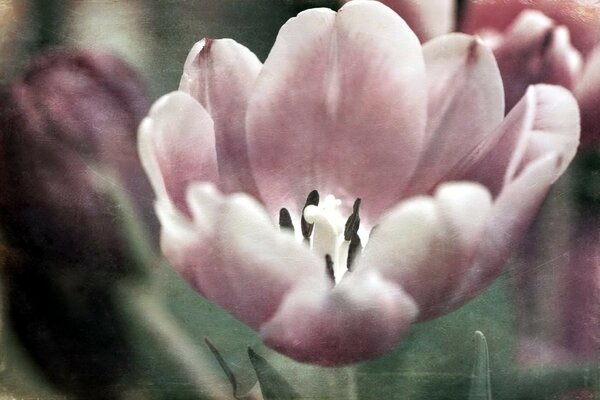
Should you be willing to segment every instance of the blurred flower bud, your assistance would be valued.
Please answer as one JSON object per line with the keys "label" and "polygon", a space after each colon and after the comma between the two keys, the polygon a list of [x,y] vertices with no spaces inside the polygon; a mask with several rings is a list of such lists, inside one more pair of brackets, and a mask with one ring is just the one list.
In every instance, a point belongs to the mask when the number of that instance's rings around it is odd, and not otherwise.
{"label": "blurred flower bud", "polygon": [[72,262],[92,262],[111,263],[126,253],[125,242],[119,232],[119,216],[103,188],[106,177],[102,172],[109,171],[132,197],[143,214],[150,215],[151,200],[148,183],[142,172],[137,155],[135,140],[136,127],[148,108],[148,100],[135,74],[119,60],[105,54],[78,52],[49,54],[33,62],[22,78],[4,91],[0,100],[3,110],[0,116],[0,183],[3,189],[0,195],[0,218],[8,243],[30,254],[38,254]]}
{"label": "blurred flower bud", "polygon": [[113,292],[114,283],[126,273],[132,272],[127,239],[122,233],[123,214],[108,188],[118,185],[133,201],[139,214],[153,218],[150,188],[139,163],[136,145],[137,125],[148,108],[148,100],[140,83],[133,71],[116,58],[105,54],[85,52],[47,54],[33,62],[21,79],[2,91],[0,101],[0,221],[6,243],[22,256],[6,262],[8,316],[18,339],[49,380],[65,392],[78,398],[115,398],[120,384],[136,373]]}
{"label": "blurred flower bud", "polygon": [[506,91],[506,110],[509,111],[530,84],[548,83],[561,85],[573,91],[580,105],[581,115],[581,144],[580,151],[597,151],[600,144],[600,123],[598,123],[598,111],[600,104],[600,9],[596,0],[539,0],[535,1],[513,0],[469,0],[465,2],[466,9],[460,25],[463,32],[480,35],[492,47],[500,68]]}
{"label": "blurred flower bud", "polygon": [[511,109],[526,91],[529,85],[537,83],[549,83],[563,86],[572,90],[579,78],[583,63],[582,56],[571,44],[568,29],[564,26],[556,25],[554,21],[537,11],[531,10],[526,10],[517,17],[513,23],[501,34],[488,33],[486,41],[492,48],[504,81],[506,105],[507,111]]}

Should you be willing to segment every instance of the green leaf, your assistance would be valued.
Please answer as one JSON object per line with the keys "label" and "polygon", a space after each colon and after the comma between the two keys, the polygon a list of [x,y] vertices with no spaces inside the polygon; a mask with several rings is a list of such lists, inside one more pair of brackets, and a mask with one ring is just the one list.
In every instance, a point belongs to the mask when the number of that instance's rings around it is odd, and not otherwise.
{"label": "green leaf", "polygon": [[238,387],[237,380],[234,374],[220,353],[207,337],[204,340],[225,374],[230,383],[232,387],[233,395],[236,398],[238,398]]}
{"label": "green leaf", "polygon": [[209,348],[216,359],[218,363],[227,377],[232,387],[233,397],[238,400],[263,400],[264,398],[260,390],[259,384],[255,381],[253,386],[247,393],[243,394],[239,394],[239,388],[238,381],[235,375],[229,366],[216,347],[212,343],[208,338],[205,338],[205,342]]}
{"label": "green leaf", "polygon": [[479,331],[476,331],[474,336],[475,344],[475,357],[472,375],[471,378],[471,385],[468,400],[492,400],[490,379],[489,356],[488,348],[486,339],[483,333]]}
{"label": "green leaf", "polygon": [[276,371],[267,362],[264,358],[255,353],[252,348],[248,347],[248,355],[255,371],[265,400],[297,399],[301,398],[288,382]]}

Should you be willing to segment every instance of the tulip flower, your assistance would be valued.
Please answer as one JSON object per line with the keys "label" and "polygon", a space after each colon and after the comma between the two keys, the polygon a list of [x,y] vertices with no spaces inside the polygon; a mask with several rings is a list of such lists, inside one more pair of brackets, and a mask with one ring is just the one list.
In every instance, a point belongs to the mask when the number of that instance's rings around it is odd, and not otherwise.
{"label": "tulip flower", "polygon": [[5,260],[6,296],[7,317],[20,343],[48,381],[59,386],[71,398],[116,398],[122,381],[134,378],[133,355],[125,339],[125,332],[113,294],[116,282],[125,275],[131,279],[134,271],[130,248],[123,234],[120,215],[105,187],[117,183],[132,195],[142,215],[153,219],[151,189],[142,169],[136,149],[136,132],[138,124],[149,108],[149,103],[137,75],[120,60],[107,54],[87,51],[50,52],[37,58],[26,69],[22,77],[2,90],[0,116],[0,183],[0,216],[4,243],[15,256]]}
{"label": "tulip flower", "polygon": [[528,84],[543,83],[560,84],[574,92],[581,108],[582,118],[582,145],[590,148],[597,147],[600,140],[600,128],[597,111],[600,106],[600,80],[598,72],[600,61],[600,7],[597,1],[585,0],[572,0],[566,1],[546,0],[534,1],[513,0],[505,1],[487,0],[468,2],[462,28],[467,33],[480,34],[491,39],[490,43],[498,60],[507,91],[507,106],[514,104]]}
{"label": "tulip flower", "polygon": [[[597,110],[600,106],[600,79],[598,73],[600,62],[600,7],[596,0],[541,0],[537,1],[519,0],[471,0],[466,2],[464,15],[459,24],[460,29],[469,34],[479,35],[493,50],[504,82],[507,112],[515,105],[530,85],[541,83],[561,85],[574,92],[581,108],[582,120],[582,146],[595,149],[600,141],[600,127]],[[402,16],[423,41],[449,31],[454,20],[454,2],[413,1],[409,0],[380,0]],[[350,0],[341,0],[342,4]]]}
{"label": "tulip flower", "polygon": [[582,64],[581,53],[571,46],[568,28],[564,26],[557,26],[555,22],[538,11],[526,10],[520,14],[510,26],[501,34],[490,32],[484,32],[480,33],[491,47],[498,62],[505,86],[505,96],[508,109],[513,107],[517,102],[530,84],[545,82],[560,85],[573,90],[580,76]]}
{"label": "tulip flower", "polygon": [[3,91],[1,120],[0,153],[3,165],[0,179],[4,188],[0,197],[0,218],[8,240],[11,245],[29,254],[39,254],[46,258],[107,265],[128,252],[112,203],[108,197],[101,174],[109,169],[134,196],[140,210],[148,209],[150,189],[139,162],[135,144],[136,127],[150,105],[136,74],[119,60],[106,54],[80,52],[68,54],[56,52],[37,59],[28,69],[22,78]]}
{"label": "tulip flower", "polygon": [[538,0],[534,1],[524,0],[469,0],[466,6],[466,14],[461,24],[463,31],[474,33],[486,29],[494,29],[498,31],[502,31],[509,27],[523,11],[528,10],[538,11],[554,21],[557,26],[565,26],[570,31],[570,35],[575,48],[582,53],[587,55],[597,46],[600,40],[600,25],[598,24],[600,16],[600,9],[596,0]]}
{"label": "tulip flower", "polygon": [[558,86],[540,85],[530,87],[515,108],[504,118],[504,95],[499,71],[491,51],[476,38],[462,34],[443,35],[423,45],[400,16],[379,2],[354,0],[336,12],[325,8],[304,11],[284,24],[264,65],[246,48],[231,40],[202,40],[194,46],[187,58],[179,89],[158,99],[138,129],[141,159],[156,193],[156,210],[162,225],[162,251],[174,267],[198,292],[256,331],[268,346],[297,360],[324,365],[340,365],[375,357],[392,349],[406,333],[411,324],[445,314],[477,295],[496,278],[552,183],[560,176],[576,152],[579,135],[579,108],[570,92]]}

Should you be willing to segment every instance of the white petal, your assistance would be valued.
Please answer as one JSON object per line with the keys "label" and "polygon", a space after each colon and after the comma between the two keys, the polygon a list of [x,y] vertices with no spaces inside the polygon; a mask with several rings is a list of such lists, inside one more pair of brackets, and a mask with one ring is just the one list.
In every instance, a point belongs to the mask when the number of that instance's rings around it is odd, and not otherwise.
{"label": "white petal", "polygon": [[497,277],[508,258],[520,242],[536,213],[547,192],[561,168],[561,157],[556,153],[547,155],[529,164],[519,176],[504,188],[495,202],[483,232],[471,266],[467,274],[463,277],[461,287],[456,290],[454,297],[448,305],[448,310],[458,307],[481,292],[485,288]]}
{"label": "white petal", "polygon": [[486,222],[492,207],[492,197],[489,191],[481,185],[471,182],[454,182],[452,183],[446,183],[438,187],[435,193],[435,198],[441,214],[447,225],[448,230],[452,236],[462,248],[462,252],[467,256],[471,254],[481,238],[482,230]]}
{"label": "white petal", "polygon": [[173,92],[158,99],[140,126],[139,131],[139,148],[142,164],[146,170],[157,195],[160,201],[170,200],[181,212],[188,213],[185,196],[190,183],[197,181],[218,181],[218,177],[214,137],[213,123],[210,117],[203,107],[190,96],[182,92]]}
{"label": "white petal", "polygon": [[461,174],[462,178],[477,181],[484,184],[495,194],[512,181],[532,162],[549,154],[560,153],[560,168],[556,170],[555,180],[561,175],[574,157],[579,141],[579,112],[577,103],[571,93],[562,87],[549,85],[536,85],[531,87],[523,98],[513,109],[496,131],[491,135],[491,139],[482,145],[464,168],[468,171]]}
{"label": "white petal", "polygon": [[[185,260],[185,265],[175,266],[180,270],[186,270],[185,276],[195,288],[207,298],[226,310],[234,316],[254,329],[258,329],[262,323],[271,318],[286,294],[294,284],[315,276],[325,280],[324,261],[314,255],[291,235],[279,232],[262,207],[256,200],[244,194],[236,194],[228,196],[213,195],[204,188],[204,192],[199,189],[192,189],[196,192],[189,195],[190,201],[199,203],[189,208],[199,211],[193,225],[200,227],[213,221],[214,234],[186,247],[187,253],[177,258]],[[218,212],[214,215],[215,203],[220,201]],[[172,255],[169,260],[175,259]],[[207,221],[202,220],[205,216]]]}
{"label": "white petal", "polygon": [[406,333],[417,313],[416,306],[410,297],[398,286],[391,282],[384,280],[376,273],[363,273],[358,276],[353,273],[332,290],[329,285],[308,282],[299,286],[288,295],[273,319],[262,327],[261,336],[267,345],[299,361],[331,366],[350,363],[381,355],[393,348]]}
{"label": "white petal", "polygon": [[462,182],[460,183],[448,183],[438,189],[435,198],[415,198],[402,203],[383,218],[370,239],[356,269],[361,270],[376,269],[386,278],[403,287],[415,300],[420,310],[419,319],[427,319],[440,314],[446,308],[456,289],[461,286],[462,279],[468,268],[491,209],[491,195],[483,186],[472,183]]}

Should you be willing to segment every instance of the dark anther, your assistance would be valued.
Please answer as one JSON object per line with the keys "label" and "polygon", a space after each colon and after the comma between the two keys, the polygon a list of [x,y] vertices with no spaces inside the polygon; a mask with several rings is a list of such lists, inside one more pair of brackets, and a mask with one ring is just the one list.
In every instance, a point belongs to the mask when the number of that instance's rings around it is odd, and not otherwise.
{"label": "dark anther", "polygon": [[333,261],[330,255],[328,254],[325,255],[326,268],[326,272],[330,279],[334,282],[335,282],[335,278],[333,266]]}
{"label": "dark anther", "polygon": [[357,198],[354,203],[353,207],[353,211],[347,220],[345,226],[344,235],[344,239],[347,241],[351,241],[358,230],[360,226],[360,221],[359,210],[361,202],[361,198]]}
{"label": "dark anther", "polygon": [[357,232],[355,232],[350,242],[348,250],[347,263],[347,270],[350,271],[352,270],[352,265],[356,256],[362,249],[362,245],[361,240]]}
{"label": "dark anther", "polygon": [[303,237],[307,239],[311,236],[313,229],[313,224],[309,224],[304,217],[304,210],[307,206],[312,205],[318,206],[319,202],[319,194],[317,190],[314,190],[309,193],[305,204],[302,211],[301,224],[301,229]]}
{"label": "dark anther", "polygon": [[286,208],[282,208],[279,213],[279,223],[281,230],[285,229],[290,230],[294,233],[294,226],[293,226],[291,217],[289,212]]}

